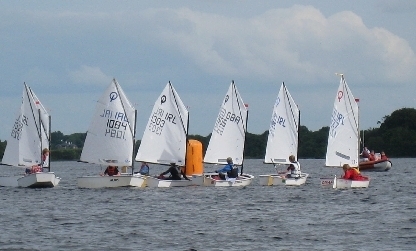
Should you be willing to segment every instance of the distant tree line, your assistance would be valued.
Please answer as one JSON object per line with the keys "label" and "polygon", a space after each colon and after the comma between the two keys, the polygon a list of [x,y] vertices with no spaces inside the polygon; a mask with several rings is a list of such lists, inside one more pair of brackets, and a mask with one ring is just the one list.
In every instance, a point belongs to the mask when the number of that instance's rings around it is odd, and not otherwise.
{"label": "distant tree line", "polygon": [[[412,108],[403,108],[393,112],[385,117],[377,123],[381,125],[377,128],[372,128],[360,132],[362,141],[361,146],[365,145],[376,152],[385,151],[389,157],[416,157],[416,109]],[[51,160],[79,160],[86,136],[86,133],[76,133],[69,135],[65,135],[59,131],[51,133]],[[299,133],[299,158],[325,158],[329,127],[323,127],[317,131],[311,131],[305,126],[300,126]],[[249,133],[246,134],[245,157],[262,159],[264,157],[268,134],[268,129],[260,135]],[[205,152],[209,142],[211,134],[207,136],[193,135],[188,135],[188,138],[197,140],[201,142],[203,146],[203,152]],[[2,157],[3,155],[7,141],[0,141],[0,153]],[[134,148],[137,150],[141,141],[137,140]]]}
{"label": "distant tree line", "polygon": [[372,128],[365,131],[361,138],[364,138],[365,145],[370,149],[374,149],[376,152],[385,151],[388,156],[393,157],[416,157],[416,109],[412,108],[403,108],[393,112],[383,118],[383,121],[379,121],[380,127],[378,128]]}

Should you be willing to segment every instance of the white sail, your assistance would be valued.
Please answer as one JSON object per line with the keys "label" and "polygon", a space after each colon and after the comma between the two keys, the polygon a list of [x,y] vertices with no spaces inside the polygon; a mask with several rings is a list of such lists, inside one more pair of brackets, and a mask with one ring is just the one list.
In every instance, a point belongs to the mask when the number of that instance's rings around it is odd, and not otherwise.
{"label": "white sail", "polygon": [[143,161],[152,163],[167,164],[173,162],[177,163],[179,165],[185,165],[185,159],[188,128],[189,113],[172,84],[169,82],[164,89],[158,98],[155,103],[142,138],[141,143],[136,156],[136,161]]}
{"label": "white sail", "polygon": [[233,81],[227,92],[223,101],[217,118],[214,127],[204,158],[204,163],[226,164],[226,157],[232,157],[234,165],[242,165],[243,161],[243,157],[245,140],[245,134],[247,130],[247,125],[248,109],[245,105]]}
{"label": "white sail", "polygon": [[[2,161],[2,163],[7,165],[31,167],[32,166],[41,163],[42,148],[49,148],[49,144],[50,116],[33,91],[24,83],[24,87],[21,106],[9,137]],[[46,160],[43,166],[47,166],[48,161]]]}
{"label": "white sail", "polygon": [[326,166],[340,167],[344,164],[348,164],[353,167],[358,166],[359,144],[358,109],[358,105],[343,76],[341,75],[340,84],[335,98],[329,131],[326,159]]}
{"label": "white sail", "polygon": [[136,117],[136,111],[115,79],[114,79],[100,98],[97,103],[95,111],[90,125],[87,134],[81,156],[81,161],[98,164],[110,163],[117,166],[132,166],[133,157],[133,151]]}
{"label": "white sail", "polygon": [[273,109],[270,125],[268,138],[264,163],[269,163],[290,164],[289,156],[294,155],[297,160],[298,144],[298,133],[300,113],[298,107],[286,87],[284,83],[282,84]]}
{"label": "white sail", "polygon": [[[50,123],[51,123],[50,119],[51,119],[49,114],[38,98],[32,90],[33,89],[29,88],[32,94],[33,99],[36,105],[36,107],[41,118],[40,121],[38,116],[37,118],[40,124],[39,129],[40,127],[41,137],[41,151],[46,148],[50,150]],[[43,167],[49,167],[49,154],[46,159],[43,162]]]}

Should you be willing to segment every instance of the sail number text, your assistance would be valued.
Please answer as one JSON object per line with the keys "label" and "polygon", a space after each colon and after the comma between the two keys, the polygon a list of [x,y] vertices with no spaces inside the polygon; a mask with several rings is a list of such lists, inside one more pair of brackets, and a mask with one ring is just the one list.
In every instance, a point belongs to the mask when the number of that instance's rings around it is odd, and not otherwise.
{"label": "sail number text", "polygon": [[225,108],[221,108],[220,112],[218,116],[214,127],[214,131],[218,133],[219,135],[223,135],[222,134],[228,121],[233,122],[235,122],[237,125],[241,120],[241,116],[237,116],[233,113],[229,112],[227,112]]}
{"label": "sail number text", "polygon": [[152,132],[158,135],[162,135],[163,129],[166,123],[169,123],[176,124],[176,116],[168,112],[165,112],[162,108],[158,108],[152,115],[149,122],[148,129]]}
{"label": "sail number text", "polygon": [[105,133],[105,136],[126,140],[125,135],[126,131],[128,128],[129,122],[127,116],[122,112],[114,112],[110,110],[106,109],[104,109],[103,115],[99,115],[102,117],[107,118]]}
{"label": "sail number text", "polygon": [[24,126],[28,126],[28,120],[26,116],[24,115],[22,115],[18,117],[15,122],[12,129],[11,136],[13,138],[20,140],[21,134]]}

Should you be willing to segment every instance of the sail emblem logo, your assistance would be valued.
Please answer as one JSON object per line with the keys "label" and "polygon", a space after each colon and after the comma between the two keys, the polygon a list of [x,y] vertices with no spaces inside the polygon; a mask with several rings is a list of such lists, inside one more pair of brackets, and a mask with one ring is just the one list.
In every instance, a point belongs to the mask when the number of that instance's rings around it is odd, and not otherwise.
{"label": "sail emblem logo", "polygon": [[117,99],[118,98],[118,94],[115,92],[111,92],[109,96],[110,100],[111,103],[112,101]]}
{"label": "sail emblem logo", "polygon": [[161,98],[161,104],[165,103],[167,99],[166,96],[167,95],[162,95]]}
{"label": "sail emblem logo", "polygon": [[278,106],[280,103],[280,99],[279,97],[276,99],[275,106]]}
{"label": "sail emblem logo", "polygon": [[339,101],[340,103],[340,101],[343,97],[343,91],[339,91],[337,95],[337,97]]}
{"label": "sail emblem logo", "polygon": [[226,95],[225,97],[224,104],[228,102],[229,98],[229,95]]}

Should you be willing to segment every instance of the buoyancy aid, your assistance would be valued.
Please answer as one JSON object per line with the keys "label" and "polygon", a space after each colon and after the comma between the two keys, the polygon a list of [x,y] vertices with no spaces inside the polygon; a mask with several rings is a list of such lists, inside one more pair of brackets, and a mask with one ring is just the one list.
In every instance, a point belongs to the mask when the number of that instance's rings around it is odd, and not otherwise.
{"label": "buoyancy aid", "polygon": [[238,176],[238,167],[234,166],[231,170],[227,172],[227,176],[230,178],[237,178]]}
{"label": "buoyancy aid", "polygon": [[358,168],[352,167],[351,169],[355,171],[357,175],[360,175],[360,172]]}
{"label": "buoyancy aid", "polygon": [[181,178],[178,170],[177,168],[179,167],[171,167],[170,170],[170,177],[175,180],[181,180]]}
{"label": "buoyancy aid", "polygon": [[349,179],[356,180],[368,180],[368,177],[362,176],[359,170],[357,170],[359,169],[358,168],[354,168],[354,167],[350,169],[350,174],[351,174]]}
{"label": "buoyancy aid", "polygon": [[32,165],[31,172],[29,173],[33,173],[42,172],[42,167],[38,165],[34,165],[33,167]]}
{"label": "buoyancy aid", "polygon": [[299,178],[301,175],[300,167],[300,163],[296,161],[297,162],[292,162],[292,163],[294,167],[295,168],[291,170],[291,177],[295,178]]}

